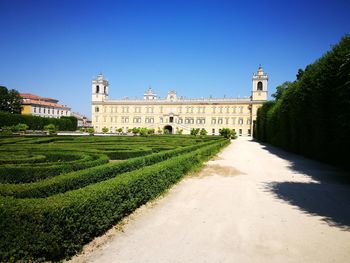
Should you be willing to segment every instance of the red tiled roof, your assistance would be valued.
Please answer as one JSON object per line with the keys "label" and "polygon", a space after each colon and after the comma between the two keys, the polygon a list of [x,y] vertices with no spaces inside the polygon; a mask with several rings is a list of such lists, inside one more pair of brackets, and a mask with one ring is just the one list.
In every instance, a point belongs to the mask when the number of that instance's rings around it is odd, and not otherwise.
{"label": "red tiled roof", "polygon": [[40,100],[47,101],[55,103],[59,102],[58,101],[58,100],[50,98],[41,97],[30,93],[21,93],[20,96],[24,99]]}
{"label": "red tiled roof", "polygon": [[22,98],[23,99],[22,104],[29,105],[35,105],[51,107],[65,109],[71,109],[68,107],[57,103],[58,101],[58,100],[50,98],[46,98],[42,97],[29,93],[21,93],[20,95]]}
{"label": "red tiled roof", "polygon": [[22,104],[29,105],[35,105],[51,107],[58,108],[67,109],[71,109],[68,107],[60,104],[47,102],[46,101],[34,100],[28,100],[30,99],[27,100],[22,102]]}

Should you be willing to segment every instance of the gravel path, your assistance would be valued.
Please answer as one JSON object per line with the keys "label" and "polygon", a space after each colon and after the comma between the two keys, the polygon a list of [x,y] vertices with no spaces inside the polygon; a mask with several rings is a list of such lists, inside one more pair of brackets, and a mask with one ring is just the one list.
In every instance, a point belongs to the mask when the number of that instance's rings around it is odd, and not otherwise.
{"label": "gravel path", "polygon": [[162,198],[139,209],[121,225],[111,230],[104,236],[98,238],[84,248],[84,253],[72,259],[72,262],[132,262],[139,263],[206,262],[210,263],[225,262],[350,262],[350,185],[336,183],[327,178],[337,172],[333,168],[283,151],[270,146],[265,146],[245,138],[239,138],[226,148],[197,175],[189,176],[176,185]]}

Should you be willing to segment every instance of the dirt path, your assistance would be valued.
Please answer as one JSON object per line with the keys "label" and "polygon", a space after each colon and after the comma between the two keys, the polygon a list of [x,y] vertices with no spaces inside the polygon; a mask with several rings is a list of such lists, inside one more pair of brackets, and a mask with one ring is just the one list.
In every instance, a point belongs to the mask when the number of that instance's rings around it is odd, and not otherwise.
{"label": "dirt path", "polygon": [[74,258],[72,262],[133,262],[137,263],[202,262],[350,262],[350,185],[342,185],[326,179],[326,175],[336,173],[331,167],[267,146],[242,138],[235,141],[216,158],[208,163],[206,168],[198,175],[188,177],[171,189],[169,193],[152,204],[138,210],[124,226],[113,229],[105,236],[97,239],[85,248],[84,253]]}

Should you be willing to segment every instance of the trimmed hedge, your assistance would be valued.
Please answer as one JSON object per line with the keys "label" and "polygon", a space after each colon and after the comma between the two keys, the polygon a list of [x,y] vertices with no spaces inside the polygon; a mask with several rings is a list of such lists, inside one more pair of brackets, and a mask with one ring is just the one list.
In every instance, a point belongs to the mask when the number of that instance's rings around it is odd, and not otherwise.
{"label": "trimmed hedge", "polygon": [[201,165],[203,161],[207,160],[230,142],[222,140],[216,143],[186,154],[174,157],[165,161],[131,172],[125,173],[111,179],[61,194],[42,199],[16,199],[12,197],[0,197],[0,232],[1,236],[0,247],[0,254],[1,260],[36,260],[40,259],[49,260],[58,260],[72,255],[81,249],[83,245],[104,232],[119,220],[149,200],[156,197],[176,182],[189,171]]}
{"label": "trimmed hedge", "polygon": [[59,119],[55,118],[46,118],[37,116],[27,115],[15,114],[4,112],[0,112],[0,127],[16,125],[20,123],[27,124],[31,130],[43,130],[44,126],[49,124],[53,124],[61,131],[75,131],[77,128],[77,119],[72,116],[67,117],[63,116]]}
{"label": "trimmed hedge", "polygon": [[278,87],[275,95],[276,99],[274,102],[268,102],[258,110],[254,136],[258,140],[270,143],[290,151],[339,166],[349,170],[348,157],[346,153],[350,147],[350,53],[350,36],[347,35],[336,45],[319,59],[298,72],[297,79],[293,82],[287,82]]}
{"label": "trimmed hedge", "polygon": [[144,157],[140,157],[128,160],[118,163],[111,163],[79,171],[63,174],[36,182],[25,184],[0,184],[0,195],[5,196],[14,196],[18,198],[32,198],[47,197],[56,194],[83,187],[90,184],[106,180],[116,176],[119,174],[131,171],[160,162],[175,156],[193,151],[210,144],[217,143],[217,141],[209,141],[209,142],[181,148],[175,150],[165,151],[159,153],[155,153]]}
{"label": "trimmed hedge", "polygon": [[[46,155],[47,158],[56,159],[56,162],[40,163],[34,165],[30,164],[5,164],[0,166],[0,183],[27,183],[37,181],[45,178],[54,176],[63,173],[84,169],[95,166],[103,164],[108,162],[109,158],[105,155],[101,154],[87,154],[67,153],[58,153]],[[62,160],[62,163],[58,162],[58,160]]]}

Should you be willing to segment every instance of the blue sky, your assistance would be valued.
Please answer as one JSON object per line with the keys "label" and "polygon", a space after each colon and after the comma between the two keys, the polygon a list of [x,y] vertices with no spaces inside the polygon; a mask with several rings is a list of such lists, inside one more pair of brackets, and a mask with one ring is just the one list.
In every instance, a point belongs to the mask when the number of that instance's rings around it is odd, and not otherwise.
{"label": "blue sky", "polygon": [[0,0],[1,19],[0,28],[1,37],[0,46],[0,84],[21,91],[58,99],[63,104],[69,105],[74,110],[90,116],[91,86],[92,77],[101,72],[110,80],[110,98],[141,97],[150,84],[162,98],[171,89],[176,90],[179,96],[192,97],[226,97],[250,96],[252,74],[260,63],[269,75],[269,95],[274,92],[276,86],[287,80],[294,80],[297,70],[313,62],[338,42],[343,35],[350,32],[350,1],[221,1],[217,0],[205,1],[155,1],[151,0],[137,1],[98,1],[50,0],[36,1]]}

